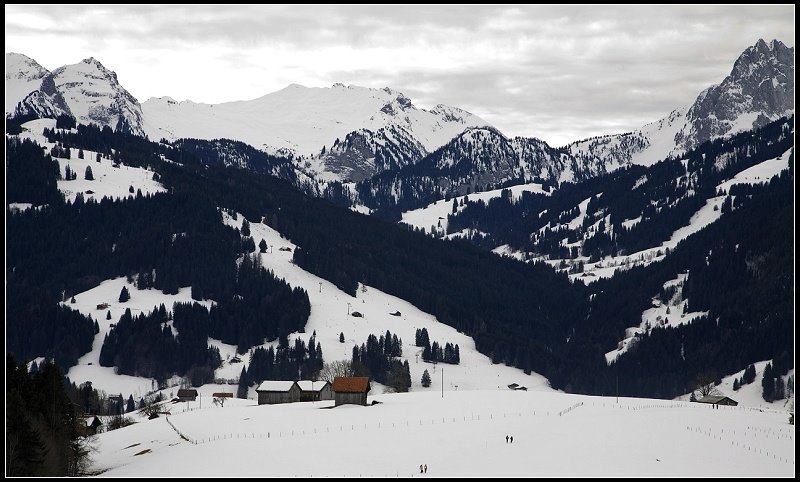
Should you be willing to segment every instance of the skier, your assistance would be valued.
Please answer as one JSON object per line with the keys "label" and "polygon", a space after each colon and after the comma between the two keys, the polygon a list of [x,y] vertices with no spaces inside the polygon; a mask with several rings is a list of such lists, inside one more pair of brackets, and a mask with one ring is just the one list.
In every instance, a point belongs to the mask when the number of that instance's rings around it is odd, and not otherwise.
{"label": "skier", "polygon": [[424,473],[427,473],[427,464],[425,464],[424,467]]}
{"label": "skier", "polygon": [[510,442],[509,441],[509,437],[510,436],[506,435],[506,443]]}
{"label": "skier", "polygon": [[510,437],[510,441],[513,445],[513,436]]}
{"label": "skier", "polygon": [[421,463],[420,468],[420,473],[423,473],[423,466]]}

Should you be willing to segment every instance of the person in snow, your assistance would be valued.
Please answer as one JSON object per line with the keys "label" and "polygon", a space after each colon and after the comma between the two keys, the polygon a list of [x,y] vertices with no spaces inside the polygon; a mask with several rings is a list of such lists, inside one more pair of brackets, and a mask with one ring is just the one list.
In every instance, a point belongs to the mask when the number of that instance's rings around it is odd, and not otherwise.
{"label": "person in snow", "polygon": [[423,473],[423,466],[421,463],[420,468],[420,473]]}
{"label": "person in snow", "polygon": [[510,442],[509,441],[509,437],[510,436],[506,435],[506,443]]}
{"label": "person in snow", "polygon": [[513,443],[513,436],[511,436],[510,439],[510,443],[514,444]]}
{"label": "person in snow", "polygon": [[424,467],[424,473],[427,473],[427,464],[425,464]]}

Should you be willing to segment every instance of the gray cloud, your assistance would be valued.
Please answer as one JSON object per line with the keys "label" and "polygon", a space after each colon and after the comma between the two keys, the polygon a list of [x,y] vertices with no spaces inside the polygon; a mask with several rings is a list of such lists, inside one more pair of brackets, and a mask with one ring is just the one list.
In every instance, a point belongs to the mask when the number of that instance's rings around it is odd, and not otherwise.
{"label": "gray cloud", "polygon": [[[702,89],[725,78],[740,52],[760,38],[777,38],[793,46],[794,32],[794,6],[442,6],[46,6],[10,6],[6,6],[6,49],[21,51],[51,68],[78,60],[68,48],[91,52],[111,68],[126,73],[132,93],[145,99],[156,94],[184,98],[183,92],[165,92],[157,74],[135,75],[153,68],[155,60],[168,65],[170,57],[208,52],[190,73],[225,70],[238,98],[251,98],[269,92],[256,90],[268,80],[297,75],[288,81],[321,85],[341,82],[374,87],[390,86],[406,93],[419,105],[450,104],[475,112],[508,134],[537,136],[555,144],[589,136],[631,130],[663,116],[676,107],[690,103]],[[186,78],[182,83],[201,89],[203,80]],[[319,59],[320,53],[338,52],[336,59]],[[208,80],[208,89],[219,88],[220,80]],[[38,48],[35,39],[47,39]],[[100,52],[114,53],[100,58]]]}

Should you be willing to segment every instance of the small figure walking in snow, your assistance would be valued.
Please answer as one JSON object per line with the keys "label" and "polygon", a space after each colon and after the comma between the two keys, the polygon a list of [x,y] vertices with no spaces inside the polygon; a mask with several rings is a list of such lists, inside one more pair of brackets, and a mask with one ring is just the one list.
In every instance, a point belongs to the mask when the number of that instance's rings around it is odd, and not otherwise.
{"label": "small figure walking in snow", "polygon": [[513,443],[513,436],[511,436],[510,439],[510,443],[514,444]]}
{"label": "small figure walking in snow", "polygon": [[423,466],[421,463],[420,468],[420,473],[423,473]]}
{"label": "small figure walking in snow", "polygon": [[509,441],[509,437],[510,436],[506,435],[506,443],[510,442]]}
{"label": "small figure walking in snow", "polygon": [[424,467],[424,473],[427,473],[427,464],[425,464]]}

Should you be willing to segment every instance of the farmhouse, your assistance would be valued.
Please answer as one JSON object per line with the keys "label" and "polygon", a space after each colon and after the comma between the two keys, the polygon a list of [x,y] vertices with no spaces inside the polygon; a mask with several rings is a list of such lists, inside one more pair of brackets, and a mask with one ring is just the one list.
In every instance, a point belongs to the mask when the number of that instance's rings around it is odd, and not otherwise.
{"label": "farmhouse", "polygon": [[728,397],[723,395],[716,394],[714,395],[708,395],[697,400],[698,403],[704,403],[716,405],[737,406],[738,402]]}
{"label": "farmhouse", "polygon": [[183,402],[186,401],[195,401],[198,395],[197,389],[179,389],[177,394],[179,401]]}
{"label": "farmhouse", "polygon": [[295,402],[300,401],[301,390],[296,381],[282,381],[268,380],[262,382],[256,390],[258,397],[258,405],[269,404],[274,404]]}
{"label": "farmhouse", "polygon": [[333,390],[335,394],[335,406],[346,404],[352,404],[367,405],[367,394],[371,389],[369,381],[369,377],[335,377],[333,385]]}
{"label": "farmhouse", "polygon": [[303,380],[297,382],[297,383],[301,390],[300,395],[300,402],[310,401],[333,400],[334,398],[333,390],[330,383],[324,380],[318,381]]}

